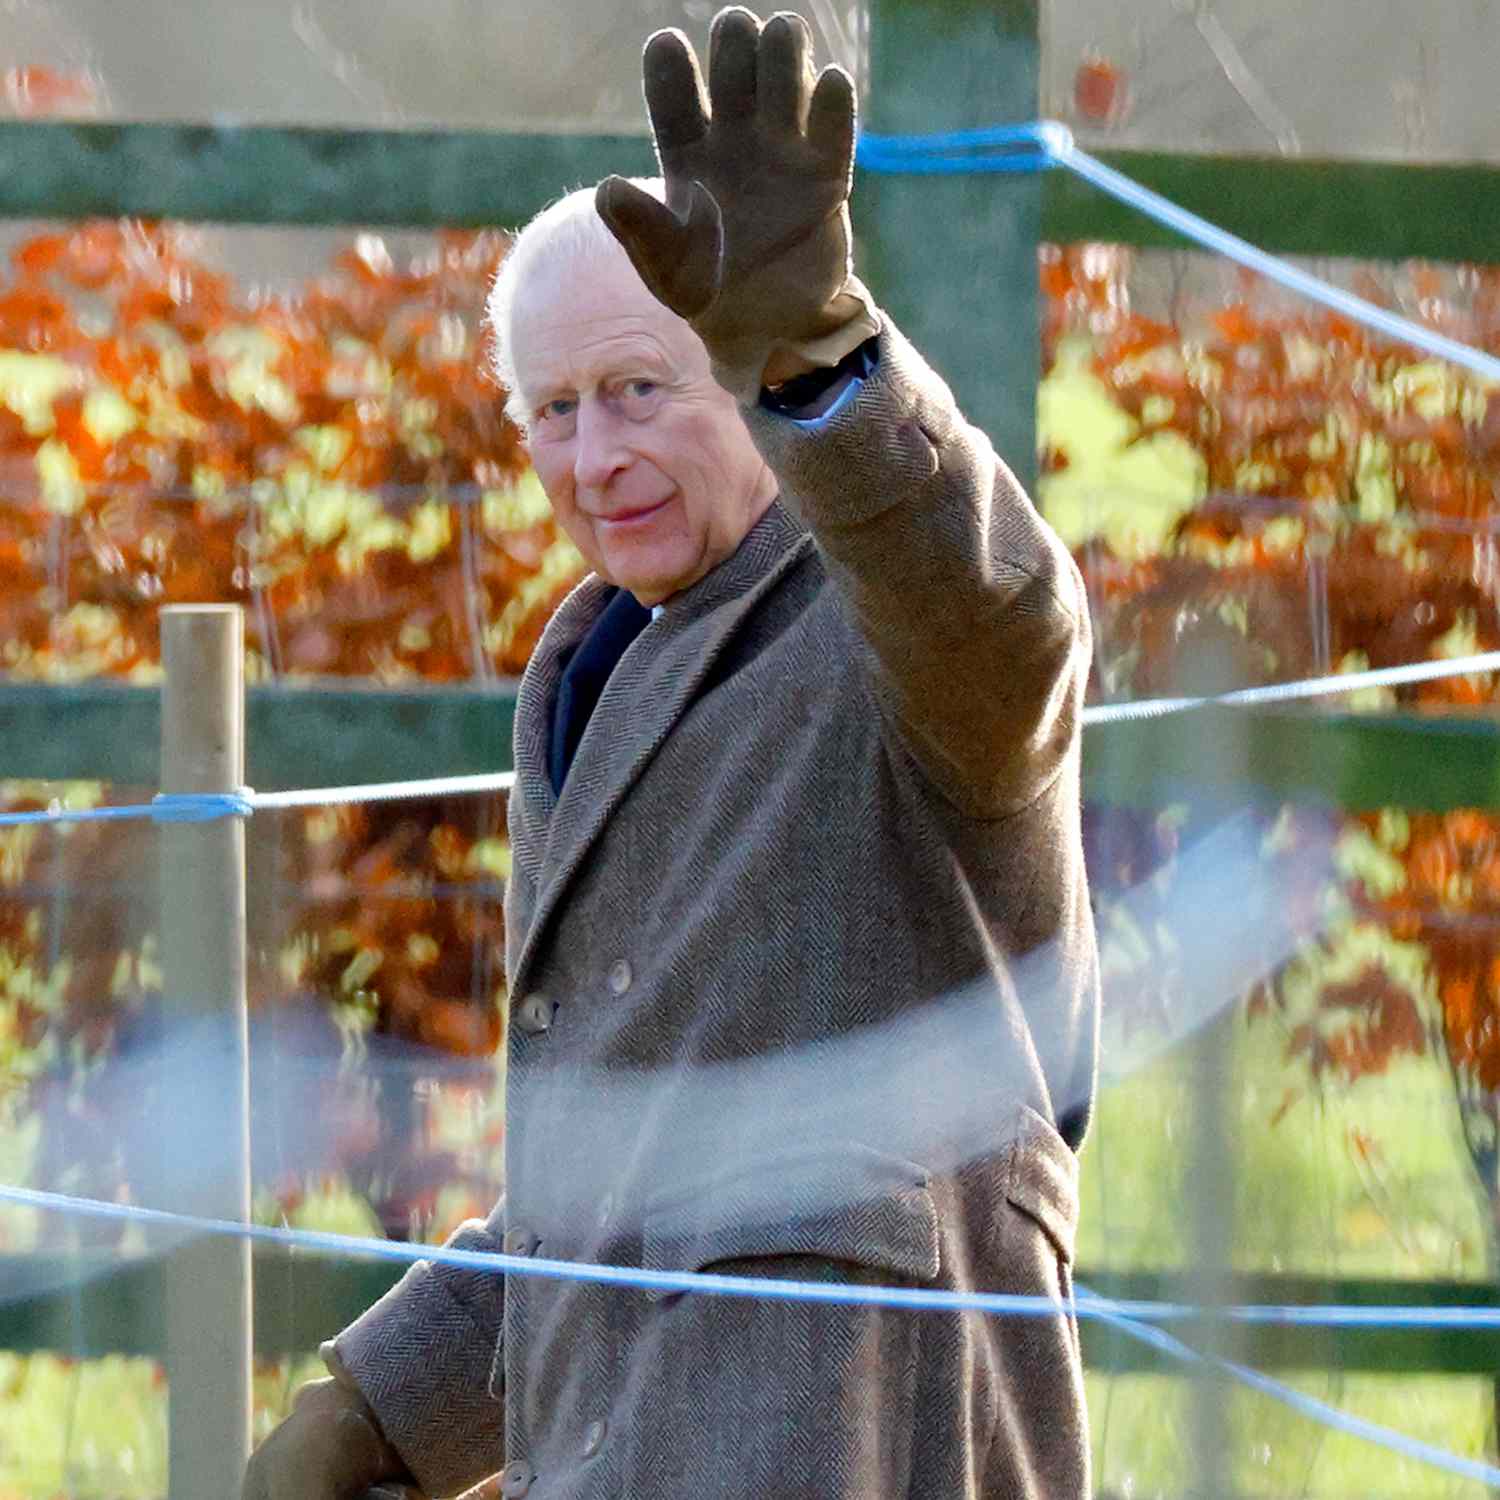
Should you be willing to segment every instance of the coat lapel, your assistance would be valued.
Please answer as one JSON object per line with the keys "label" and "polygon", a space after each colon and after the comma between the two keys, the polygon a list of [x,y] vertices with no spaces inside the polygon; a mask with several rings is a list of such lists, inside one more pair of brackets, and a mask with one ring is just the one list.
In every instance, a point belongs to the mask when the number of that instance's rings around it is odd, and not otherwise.
{"label": "coat lapel", "polygon": [[578,749],[560,798],[554,799],[546,772],[549,712],[560,674],[558,654],[583,634],[602,608],[606,586],[591,578],[568,598],[538,649],[548,657],[524,683],[517,710],[517,787],[539,817],[527,817],[528,842],[541,853],[527,860],[539,892],[524,933],[511,935],[521,946],[513,970],[512,989],[521,990],[550,919],[601,832],[692,701],[704,679],[749,612],[812,545],[811,537],[777,505],[771,507],[733,556],[671,603],[632,643],[610,677]]}

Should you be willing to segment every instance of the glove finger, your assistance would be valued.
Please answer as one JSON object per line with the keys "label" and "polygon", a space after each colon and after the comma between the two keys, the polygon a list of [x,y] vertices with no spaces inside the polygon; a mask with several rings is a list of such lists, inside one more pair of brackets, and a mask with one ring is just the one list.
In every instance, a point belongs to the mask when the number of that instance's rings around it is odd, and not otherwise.
{"label": "glove finger", "polygon": [[684,222],[664,203],[620,176],[610,175],[597,186],[595,198],[596,210],[640,270],[643,261],[667,267],[682,251]]}
{"label": "glove finger", "polygon": [[703,83],[696,56],[683,33],[675,28],[654,33],[646,44],[643,56],[643,85],[651,126],[664,171],[669,170],[669,154],[695,142],[706,134],[709,122]]}
{"label": "glove finger", "polygon": [[691,318],[710,303],[717,291],[722,242],[722,227],[718,208],[711,195],[698,182],[691,185],[686,216],[681,218],[666,205],[621,177],[608,177],[596,189],[596,210],[626,251],[639,275],[653,295],[682,317]]}
{"label": "glove finger", "polygon": [[855,147],[856,107],[854,85],[848,74],[836,65],[824,69],[818,80],[809,106],[807,131],[809,143],[832,171],[845,180],[852,174]]}
{"label": "glove finger", "polygon": [[766,24],[762,33],[756,80],[759,119],[770,128],[800,133],[804,127],[812,84],[810,59],[811,38],[808,26],[801,16],[788,12],[777,12]]}
{"label": "glove finger", "polygon": [[716,15],[711,30],[709,48],[709,89],[711,110],[715,120],[735,120],[749,117],[755,109],[757,58],[760,24],[754,13],[741,7],[726,7]]}

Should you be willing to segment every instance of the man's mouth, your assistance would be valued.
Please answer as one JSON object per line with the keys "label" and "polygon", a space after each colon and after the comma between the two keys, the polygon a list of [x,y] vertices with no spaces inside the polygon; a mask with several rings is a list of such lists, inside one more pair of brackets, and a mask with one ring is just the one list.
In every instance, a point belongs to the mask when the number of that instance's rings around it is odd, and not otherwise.
{"label": "man's mouth", "polygon": [[608,527],[615,528],[630,526],[649,519],[670,503],[670,496],[646,506],[623,510],[596,518],[600,523]]}

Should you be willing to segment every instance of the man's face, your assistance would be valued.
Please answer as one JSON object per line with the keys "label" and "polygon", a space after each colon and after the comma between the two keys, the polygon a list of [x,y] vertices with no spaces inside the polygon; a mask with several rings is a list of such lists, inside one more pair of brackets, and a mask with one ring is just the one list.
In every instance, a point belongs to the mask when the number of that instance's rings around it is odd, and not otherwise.
{"label": "man's face", "polygon": [[775,496],[775,481],[750,440],[734,399],[712,379],[706,350],[690,326],[654,299],[624,257],[599,256],[529,273],[516,299],[510,332],[511,351],[527,416],[531,458],[559,522],[595,571],[650,606],[688,587],[733,553]]}

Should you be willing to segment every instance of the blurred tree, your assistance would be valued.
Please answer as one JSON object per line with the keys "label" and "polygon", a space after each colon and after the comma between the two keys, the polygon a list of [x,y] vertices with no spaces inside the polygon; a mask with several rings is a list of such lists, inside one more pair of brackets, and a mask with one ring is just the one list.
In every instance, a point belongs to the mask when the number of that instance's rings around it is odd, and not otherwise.
{"label": "blurred tree", "polygon": [[[361,235],[306,284],[281,294],[235,284],[206,261],[198,234],[175,225],[88,223],[19,243],[0,293],[0,671],[14,679],[154,678],[160,674],[156,616],[162,603],[232,601],[246,606],[250,678],[348,676],[389,682],[486,681],[520,672],[551,610],[583,567],[555,526],[484,360],[483,302],[507,240],[495,233],[442,233],[405,266],[375,236]],[[507,865],[503,812],[492,798],[459,804],[317,810],[280,819],[265,878],[278,889],[279,926],[255,934],[254,1006],[316,996],[326,1013],[333,1058],[379,1056],[382,1087],[359,1108],[330,1088],[327,1123],[348,1172],[390,1233],[428,1232],[466,1195],[483,1207],[494,1176],[492,1141],[464,1154],[433,1125],[433,1082],[488,1092],[503,1011],[500,892]],[[48,1123],[34,1168],[41,1182],[114,1197],[128,1192],[133,1170],[107,1071],[154,1038],[154,916],[137,902],[140,868],[155,856],[149,835],[111,829],[0,833],[0,1087],[43,1108]],[[10,783],[6,807],[41,806],[61,789]],[[284,1209],[317,1186],[294,1176],[277,1184]],[[63,794],[98,799],[98,785]]]}

